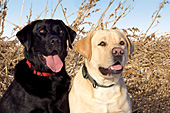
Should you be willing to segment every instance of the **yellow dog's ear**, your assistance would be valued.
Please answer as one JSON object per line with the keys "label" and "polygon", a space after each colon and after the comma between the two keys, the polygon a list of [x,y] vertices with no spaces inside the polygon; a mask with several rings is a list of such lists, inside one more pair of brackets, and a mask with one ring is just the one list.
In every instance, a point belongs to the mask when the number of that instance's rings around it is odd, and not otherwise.
{"label": "yellow dog's ear", "polygon": [[128,50],[128,55],[132,54],[134,50],[134,45],[133,41],[130,40],[125,34],[122,30],[118,30],[124,37],[126,41]]}
{"label": "yellow dog's ear", "polygon": [[90,33],[84,38],[79,41],[75,44],[75,48],[79,53],[80,54],[88,60],[89,60],[90,62],[92,53],[91,46],[91,40],[95,33],[96,32],[91,32],[93,33]]}
{"label": "yellow dog's ear", "polygon": [[128,55],[132,54],[134,50],[134,43],[124,34],[125,39],[127,43],[128,51]]}

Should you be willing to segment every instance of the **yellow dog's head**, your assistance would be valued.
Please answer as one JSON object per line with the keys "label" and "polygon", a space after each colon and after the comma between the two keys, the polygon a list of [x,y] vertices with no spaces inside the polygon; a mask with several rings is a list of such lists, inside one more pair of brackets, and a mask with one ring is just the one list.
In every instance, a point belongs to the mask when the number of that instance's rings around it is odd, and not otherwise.
{"label": "yellow dog's head", "polygon": [[134,50],[133,43],[130,39],[128,39],[124,33],[122,31],[118,30],[99,30],[88,34],[87,36],[76,43],[75,47],[80,54],[85,57],[91,66],[95,69],[101,73],[100,75],[105,78],[111,78],[115,76],[113,75],[120,75],[122,72],[128,59],[128,55],[130,55],[133,51]]}

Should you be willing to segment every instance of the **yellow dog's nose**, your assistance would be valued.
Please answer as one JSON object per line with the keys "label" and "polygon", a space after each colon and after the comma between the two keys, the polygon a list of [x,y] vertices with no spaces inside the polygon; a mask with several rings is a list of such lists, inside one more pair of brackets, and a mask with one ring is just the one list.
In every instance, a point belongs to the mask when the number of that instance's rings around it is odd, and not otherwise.
{"label": "yellow dog's nose", "polygon": [[123,55],[124,51],[122,48],[116,47],[114,48],[113,48],[112,52],[115,56],[119,55]]}

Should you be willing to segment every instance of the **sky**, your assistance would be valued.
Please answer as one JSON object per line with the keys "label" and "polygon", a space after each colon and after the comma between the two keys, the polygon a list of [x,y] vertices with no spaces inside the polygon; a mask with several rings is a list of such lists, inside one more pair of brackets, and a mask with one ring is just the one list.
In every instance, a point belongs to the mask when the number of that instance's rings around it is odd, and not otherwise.
{"label": "sky", "polygon": [[[125,29],[135,27],[139,28],[141,32],[145,32],[150,25],[152,21],[151,15],[157,10],[160,4],[163,0],[135,0],[131,7],[135,8],[125,17],[119,20],[118,22],[115,26],[119,28],[120,29]],[[23,26],[27,20],[27,16],[29,15],[31,6],[32,6],[32,15],[31,20],[33,20],[44,10],[46,6],[47,0],[26,0],[24,1],[23,10],[21,18],[21,25],[20,22],[20,17],[22,5],[23,0],[9,0],[7,5],[8,9],[6,19],[7,20],[17,25]],[[170,31],[170,4],[166,4],[162,9],[160,12],[161,16],[161,18],[157,20],[160,22],[156,27],[150,29],[149,33],[152,33],[156,31],[159,32],[165,32]],[[103,11],[104,11],[109,3],[110,0],[100,0],[95,7],[96,8],[100,8],[100,11],[91,15],[92,16],[86,20],[91,21],[96,24],[98,20]],[[81,0],[63,0],[62,3],[63,7],[68,9],[67,10],[67,15],[69,15],[77,11],[81,3]],[[49,10],[47,14],[46,19],[51,18],[51,8],[54,9],[58,1],[59,0],[48,0],[48,8]],[[7,36],[10,37],[14,26],[6,22],[5,23],[5,27],[3,36]],[[61,5],[59,5],[53,19],[59,19],[63,20],[64,18],[61,7]],[[115,0],[114,2],[106,13],[106,14],[110,14],[116,7],[120,0]],[[76,18],[76,14],[68,18],[69,23],[73,23],[71,22]],[[133,0],[126,0],[128,1],[126,5],[127,6]],[[44,19],[44,14],[43,14],[40,19]],[[88,29],[88,25],[87,27],[85,26],[86,29]]]}

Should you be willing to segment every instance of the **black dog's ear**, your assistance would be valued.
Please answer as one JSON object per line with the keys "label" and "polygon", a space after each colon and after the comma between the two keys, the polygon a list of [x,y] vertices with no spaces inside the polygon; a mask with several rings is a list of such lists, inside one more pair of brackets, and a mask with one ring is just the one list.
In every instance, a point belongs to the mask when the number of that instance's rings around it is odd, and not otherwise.
{"label": "black dog's ear", "polygon": [[28,51],[31,45],[31,27],[30,29],[31,26],[30,25],[26,25],[24,28],[19,31],[16,35],[21,43],[26,49]]}
{"label": "black dog's ear", "polygon": [[67,33],[69,44],[69,46],[72,50],[72,44],[76,36],[76,32],[66,25],[64,23],[62,20],[59,20],[63,26],[64,26],[67,31]]}
{"label": "black dog's ear", "polygon": [[33,21],[35,22],[31,22],[31,23],[27,25],[22,29],[18,32],[17,33],[16,35],[21,43],[26,49],[28,51],[29,50],[31,46],[31,40],[32,42],[31,38],[32,32],[33,27],[37,21]]}
{"label": "black dog's ear", "polygon": [[68,34],[67,32],[68,36],[69,44],[69,46],[72,50],[72,44],[76,36],[76,32],[70,28],[71,27],[66,26]]}

